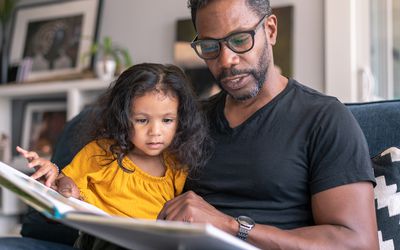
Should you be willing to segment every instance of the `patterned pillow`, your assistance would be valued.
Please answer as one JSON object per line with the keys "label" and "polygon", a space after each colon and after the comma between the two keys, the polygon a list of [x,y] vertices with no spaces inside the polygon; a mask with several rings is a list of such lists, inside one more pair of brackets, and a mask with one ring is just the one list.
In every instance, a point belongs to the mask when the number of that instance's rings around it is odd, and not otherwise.
{"label": "patterned pillow", "polygon": [[382,250],[389,250],[400,249],[400,172],[400,149],[392,147],[384,151],[380,154],[372,159],[376,181],[376,185],[374,189],[376,211],[378,226],[378,233],[380,248]]}

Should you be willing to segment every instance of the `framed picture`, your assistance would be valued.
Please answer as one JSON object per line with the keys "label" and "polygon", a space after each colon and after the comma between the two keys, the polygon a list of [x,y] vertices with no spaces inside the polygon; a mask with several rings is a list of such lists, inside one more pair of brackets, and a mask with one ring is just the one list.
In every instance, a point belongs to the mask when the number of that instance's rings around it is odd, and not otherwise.
{"label": "framed picture", "polygon": [[28,103],[25,108],[22,135],[22,140],[21,145],[24,149],[36,151],[40,156],[49,156],[52,154],[54,146],[58,137],[61,133],[66,122],[66,102],[44,102],[42,103]]}
{"label": "framed picture", "polygon": [[196,32],[193,26],[191,19],[181,19],[176,21],[176,37],[174,45],[174,63],[182,67],[187,68],[202,68],[207,67],[204,60],[197,56],[196,52],[193,49],[190,44],[196,36]]}
{"label": "framed picture", "polygon": [[11,145],[9,136],[3,133],[0,133],[0,161],[2,161],[6,163],[9,163],[11,158]]}
{"label": "framed picture", "polygon": [[176,39],[174,45],[174,63],[180,66],[184,70],[186,74],[189,78],[194,88],[196,94],[201,98],[206,98],[219,90],[212,75],[208,69],[203,59],[197,56],[196,52],[193,49],[190,44],[195,37],[196,36],[196,32],[193,26],[191,19],[181,19],[176,21]]}
{"label": "framed picture", "polygon": [[281,74],[287,77],[293,77],[293,45],[294,41],[293,36],[294,29],[293,25],[294,15],[294,6],[283,6],[281,7],[277,7],[272,9],[273,14],[277,15],[278,23],[278,33],[276,45],[273,47],[274,55],[274,59],[275,67],[280,70]]}
{"label": "framed picture", "polygon": [[83,59],[83,54],[89,51],[91,44],[97,40],[98,25],[102,0],[76,0],[72,1],[55,1],[31,5],[23,5],[16,10],[13,22],[11,42],[10,45],[10,64],[18,64],[27,58],[31,60],[31,66],[29,74],[28,73],[25,80],[37,80],[50,78],[73,73],[78,73],[91,65],[91,58]]}

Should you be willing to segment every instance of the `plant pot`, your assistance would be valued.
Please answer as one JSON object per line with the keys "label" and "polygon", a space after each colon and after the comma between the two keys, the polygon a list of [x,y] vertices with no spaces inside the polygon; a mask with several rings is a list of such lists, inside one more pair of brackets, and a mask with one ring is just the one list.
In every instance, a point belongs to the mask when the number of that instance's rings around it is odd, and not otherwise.
{"label": "plant pot", "polygon": [[116,62],[115,60],[107,59],[105,60],[100,60],[96,62],[95,70],[97,77],[105,81],[109,81],[112,80],[115,74],[116,68]]}

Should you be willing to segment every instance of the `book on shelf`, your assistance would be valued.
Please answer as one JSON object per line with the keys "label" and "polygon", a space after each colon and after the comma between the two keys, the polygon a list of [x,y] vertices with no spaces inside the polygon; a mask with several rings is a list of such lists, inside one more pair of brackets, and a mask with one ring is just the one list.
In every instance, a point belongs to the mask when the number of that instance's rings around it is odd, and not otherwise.
{"label": "book on shelf", "polygon": [[233,250],[236,249],[257,249],[257,248],[209,224],[177,222],[175,221],[151,220],[122,217],[110,215],[98,208],[85,202],[71,197],[67,198],[63,196],[54,190],[33,179],[27,175],[0,161],[0,186],[9,189],[18,196],[26,203],[49,218],[114,243],[120,246],[130,249],[225,249]]}

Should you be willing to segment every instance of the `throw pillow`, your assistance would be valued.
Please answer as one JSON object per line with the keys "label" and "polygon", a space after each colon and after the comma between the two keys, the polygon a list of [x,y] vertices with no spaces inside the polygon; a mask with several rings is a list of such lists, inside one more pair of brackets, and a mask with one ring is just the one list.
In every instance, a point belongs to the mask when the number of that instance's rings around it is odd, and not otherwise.
{"label": "throw pillow", "polygon": [[378,233],[380,248],[382,250],[389,250],[400,249],[400,169],[400,149],[392,147],[386,150],[372,159],[376,181],[376,185],[374,189],[376,211],[378,226]]}

